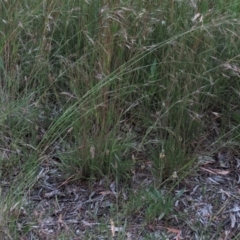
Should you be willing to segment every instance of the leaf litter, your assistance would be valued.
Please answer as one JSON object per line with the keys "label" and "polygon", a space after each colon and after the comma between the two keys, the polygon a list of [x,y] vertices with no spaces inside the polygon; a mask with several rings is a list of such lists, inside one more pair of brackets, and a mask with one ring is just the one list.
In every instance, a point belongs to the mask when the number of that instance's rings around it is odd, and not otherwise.
{"label": "leaf litter", "polygon": [[[140,211],[138,214],[123,217],[121,212],[122,206],[118,206],[119,210],[114,213],[129,223],[119,226],[110,209],[116,207],[117,199],[120,205],[128,204],[130,200],[126,189],[118,187],[116,191],[116,181],[110,182],[108,187],[102,182],[107,182],[103,179],[97,183],[96,181],[90,189],[85,183],[80,181],[76,183],[64,179],[64,174],[55,166],[51,168],[43,165],[37,177],[38,181],[30,193],[25,206],[14,205],[11,209],[19,214],[18,223],[18,231],[26,237],[22,239],[57,239],[63,233],[71,239],[84,239],[90,231],[97,239],[106,239],[110,236],[115,237],[120,233],[125,235],[125,239],[142,239],[149,234],[157,239],[191,239],[234,239],[240,230],[240,218],[239,175],[240,171],[239,160],[235,155],[232,159],[224,159],[231,162],[228,169],[221,164],[218,157],[215,158],[211,157],[199,156],[193,173],[180,182],[173,191],[173,197],[177,195],[180,191],[184,191],[176,199],[173,212],[164,218],[156,218],[147,224],[144,220],[144,213]],[[151,176],[146,169],[139,167],[142,172],[134,171],[135,176],[132,179],[132,186],[138,191],[140,185],[140,181],[133,181],[140,175],[145,188],[152,185]],[[28,225],[30,229],[27,234],[23,234]],[[100,231],[105,223],[105,231]],[[220,156],[223,162],[224,157]],[[201,161],[204,157],[206,161]]]}

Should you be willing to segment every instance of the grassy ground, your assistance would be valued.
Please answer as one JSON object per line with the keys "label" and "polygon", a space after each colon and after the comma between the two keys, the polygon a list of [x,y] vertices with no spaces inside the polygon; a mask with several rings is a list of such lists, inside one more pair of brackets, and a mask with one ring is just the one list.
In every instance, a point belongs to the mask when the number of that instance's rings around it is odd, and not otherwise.
{"label": "grassy ground", "polygon": [[[240,5],[237,0],[226,3],[226,1],[172,1],[123,1],[115,0],[83,1],[23,1],[7,0],[0,3],[1,20],[0,25],[0,112],[0,179],[1,183],[0,222],[1,234],[8,239],[22,239],[34,229],[34,224],[26,226],[24,232],[18,223],[23,207],[31,215],[31,208],[26,206],[26,201],[36,187],[42,169],[56,169],[61,172],[62,182],[67,185],[78,183],[85,186],[91,193],[99,182],[106,188],[112,186],[111,192],[115,194],[115,203],[104,216],[103,220],[99,220],[96,214],[93,218],[103,222],[97,231],[99,235],[104,235],[106,220],[111,223],[120,221],[126,228],[134,222],[133,216],[140,213],[143,225],[153,221],[157,218],[164,221],[173,211],[174,202],[182,193],[173,196],[172,191],[181,184],[181,180],[188,177],[196,165],[196,155],[200,154],[212,156],[222,149],[231,149],[234,155],[239,154],[240,127],[239,85],[240,23],[239,19]],[[92,232],[85,232],[86,239],[99,239]],[[68,235],[62,231],[55,239],[68,239]],[[148,239],[157,239],[143,231],[141,235]],[[125,231],[118,235],[119,239],[126,239]],[[129,198],[124,200],[125,190]],[[144,178],[136,180],[140,175]],[[123,215],[130,220],[125,221]]]}

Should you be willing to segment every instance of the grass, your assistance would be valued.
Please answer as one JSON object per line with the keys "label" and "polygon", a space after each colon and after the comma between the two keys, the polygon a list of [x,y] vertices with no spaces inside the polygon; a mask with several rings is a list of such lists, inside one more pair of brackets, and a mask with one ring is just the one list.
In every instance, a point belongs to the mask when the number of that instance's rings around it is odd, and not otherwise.
{"label": "grass", "polygon": [[[141,217],[148,223],[159,217],[158,213],[164,211],[161,216],[163,219],[169,215],[176,200],[172,194],[173,188],[179,185],[181,179],[187,177],[195,163],[196,153],[203,152],[212,154],[223,148],[231,148],[235,154],[239,154],[239,53],[239,16],[240,9],[238,1],[225,2],[193,1],[163,1],[158,5],[156,1],[138,2],[116,0],[112,1],[63,1],[56,0],[37,3],[33,1],[8,1],[0,2],[0,9],[2,18],[0,36],[0,77],[1,81],[0,106],[1,111],[0,120],[0,178],[1,182],[0,225],[9,239],[17,239],[23,234],[17,225],[21,208],[38,181],[38,174],[42,166],[52,166],[52,158],[57,162],[57,168],[61,170],[67,183],[82,181],[91,188],[93,184],[102,179],[106,179],[106,186],[115,181],[117,193],[125,190],[134,196],[126,202],[117,197],[112,215],[125,214],[129,217],[140,212]],[[151,180],[144,188],[144,180],[139,180],[138,186],[131,183],[138,172],[146,172]],[[167,189],[164,196],[159,192],[162,187]],[[214,130],[216,125],[220,128],[220,133]],[[17,211],[13,214],[13,205]],[[172,180],[177,175],[177,182]],[[85,239],[91,239],[90,235]]]}

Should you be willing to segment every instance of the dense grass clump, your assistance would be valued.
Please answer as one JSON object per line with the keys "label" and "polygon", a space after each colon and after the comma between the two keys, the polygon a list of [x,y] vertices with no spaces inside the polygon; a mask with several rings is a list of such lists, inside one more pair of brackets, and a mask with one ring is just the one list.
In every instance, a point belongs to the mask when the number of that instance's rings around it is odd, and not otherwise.
{"label": "dense grass clump", "polygon": [[[58,161],[58,167],[64,171],[65,178],[75,180],[82,179],[95,181],[104,177],[122,182],[128,182],[137,167],[150,162],[155,187],[159,186],[167,179],[174,174],[185,177],[198,152],[212,153],[218,149],[228,146],[238,153],[240,114],[239,97],[239,80],[240,28],[238,16],[240,11],[238,1],[186,1],[120,1],[116,0],[86,1],[19,1],[10,0],[0,2],[1,21],[0,26],[0,130],[1,153],[0,166],[0,178],[11,182],[11,188],[22,193],[34,185],[39,167],[52,159]],[[8,190],[2,190],[2,195],[9,199],[5,206],[13,204],[15,197],[9,197]],[[148,216],[155,215],[149,212]],[[11,175],[16,171],[16,176]]]}

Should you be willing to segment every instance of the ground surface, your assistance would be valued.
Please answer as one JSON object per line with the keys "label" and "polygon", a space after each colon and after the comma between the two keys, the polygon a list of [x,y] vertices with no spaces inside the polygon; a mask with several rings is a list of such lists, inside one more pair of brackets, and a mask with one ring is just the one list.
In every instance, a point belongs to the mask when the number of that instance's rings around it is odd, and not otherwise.
{"label": "ground surface", "polygon": [[[184,179],[171,190],[173,198],[182,191],[180,196],[174,203],[173,211],[165,216],[161,214],[153,220],[145,222],[144,208],[127,210],[134,195],[139,197],[138,193],[152,185],[153,181],[147,169],[150,165],[136,169],[129,184],[129,188],[120,185],[116,186],[115,180],[107,182],[104,178],[91,184],[81,181],[74,181],[64,178],[64,174],[59,170],[54,160],[44,164],[39,168],[38,180],[25,199],[25,204],[20,207],[16,205],[12,207],[12,214],[19,215],[17,223],[22,239],[111,239],[114,235],[116,239],[238,239],[240,211],[239,197],[240,165],[240,159],[236,156],[232,156],[230,152],[220,152],[214,156],[198,156],[195,167],[189,176]],[[7,181],[0,183],[7,188]],[[168,187],[161,191],[163,196]],[[8,234],[6,229],[5,235],[6,240]]]}

